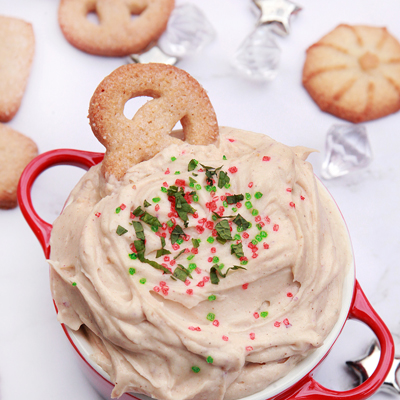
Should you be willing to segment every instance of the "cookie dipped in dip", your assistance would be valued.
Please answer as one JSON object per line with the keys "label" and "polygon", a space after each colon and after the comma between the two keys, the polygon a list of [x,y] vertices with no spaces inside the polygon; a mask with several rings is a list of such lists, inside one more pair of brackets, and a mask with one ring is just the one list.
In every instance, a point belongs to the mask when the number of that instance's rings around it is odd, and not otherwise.
{"label": "cookie dipped in dip", "polygon": [[341,306],[343,280],[353,260],[346,229],[334,201],[315,178],[311,165],[305,160],[311,151],[303,147],[288,147],[264,135],[228,128],[220,128],[220,139],[215,145],[192,145],[186,142],[173,143],[148,160],[132,166],[120,180],[109,180],[104,191],[101,165],[93,167],[85,174],[72,192],[62,213],[54,223],[51,239],[51,289],[58,311],[58,319],[73,330],[84,329],[93,347],[93,358],[110,376],[115,385],[112,396],[117,397],[125,392],[142,393],[160,400],[235,400],[259,391],[286,374],[297,364],[323,343],[337,320]]}

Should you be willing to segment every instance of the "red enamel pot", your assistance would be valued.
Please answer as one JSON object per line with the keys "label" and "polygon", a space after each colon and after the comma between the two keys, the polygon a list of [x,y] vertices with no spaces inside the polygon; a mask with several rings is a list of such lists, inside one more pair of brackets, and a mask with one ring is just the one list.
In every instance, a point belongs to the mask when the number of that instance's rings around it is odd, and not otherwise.
{"label": "red enamel pot", "polygon": [[[348,399],[357,400],[366,399],[376,392],[383,383],[391,367],[394,357],[394,343],[389,330],[369,302],[355,277],[354,266],[348,273],[345,279],[342,308],[338,321],[322,346],[309,355],[284,377],[275,382],[264,390],[240,400],[264,400],[337,399]],[[341,332],[348,319],[356,319],[366,324],[375,334],[380,344],[381,354],[377,368],[370,378],[359,386],[351,390],[345,391],[337,391],[326,388],[313,379],[314,370],[325,358]],[[52,225],[42,219],[34,209],[31,199],[31,189],[37,177],[48,168],[58,165],[70,165],[77,166],[86,170],[102,161],[104,153],[98,153],[67,149],[59,149],[42,154],[37,157],[26,167],[19,182],[18,197],[20,208],[26,220],[38,239],[43,249],[45,257],[49,259],[50,251],[50,238]],[[90,358],[91,348],[83,336],[62,325],[66,335],[77,354],[84,372],[89,380],[95,388],[104,398],[109,399],[113,386],[108,375],[96,364]],[[146,396],[126,393],[120,399],[126,400],[139,399],[150,399]]]}

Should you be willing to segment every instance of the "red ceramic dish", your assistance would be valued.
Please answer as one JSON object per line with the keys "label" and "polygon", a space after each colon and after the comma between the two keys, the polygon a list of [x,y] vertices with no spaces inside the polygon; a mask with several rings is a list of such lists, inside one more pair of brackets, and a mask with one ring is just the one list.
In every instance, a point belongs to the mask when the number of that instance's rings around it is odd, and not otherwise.
{"label": "red ceramic dish", "polygon": [[[346,277],[342,310],[338,321],[323,345],[304,360],[286,376],[280,379],[261,392],[249,396],[241,400],[275,400],[332,399],[336,398],[360,400],[370,397],[382,384],[391,367],[394,356],[394,344],[390,332],[368,301],[355,277],[354,267]],[[368,380],[356,388],[343,392],[336,391],[325,388],[313,379],[313,371],[326,357],[348,319],[356,319],[368,325],[376,335],[381,347],[381,356],[376,370]],[[18,190],[18,199],[21,210],[26,220],[41,244],[46,258],[50,256],[50,238],[52,225],[43,220],[34,209],[31,199],[31,189],[35,180],[44,170],[57,165],[74,165],[87,170],[102,161],[104,153],[97,153],[67,149],[48,151],[34,159],[26,168],[21,177]],[[62,325],[65,333],[80,359],[81,364],[86,375],[97,391],[105,398],[109,398],[113,387],[107,374],[90,359],[90,351],[80,336]],[[129,394],[124,394],[120,399],[127,400],[138,399],[149,399],[145,396]]]}

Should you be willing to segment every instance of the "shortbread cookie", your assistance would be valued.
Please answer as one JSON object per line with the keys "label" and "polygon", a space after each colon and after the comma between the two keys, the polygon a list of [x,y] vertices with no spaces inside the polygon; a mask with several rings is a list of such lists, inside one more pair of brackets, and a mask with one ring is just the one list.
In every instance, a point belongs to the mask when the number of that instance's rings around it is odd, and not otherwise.
{"label": "shortbread cookie", "polygon": [[16,131],[4,124],[0,124],[0,208],[9,209],[17,206],[17,188],[20,177],[27,164],[39,153],[36,145],[31,139]]}
{"label": "shortbread cookie", "polygon": [[[177,122],[181,122],[185,141],[191,144],[205,145],[213,143],[218,139],[219,131],[216,115],[208,97],[205,91],[197,81],[186,72],[170,65],[152,63],[150,64],[131,64],[120,67],[113,72],[102,81],[94,93],[90,102],[89,113],[90,124],[93,132],[97,138],[107,149],[102,166],[102,170],[105,177],[112,175],[119,179],[123,177],[128,168],[140,162],[151,158],[164,148],[173,143],[182,143],[180,139],[175,138],[169,135]],[[131,120],[124,116],[124,105],[130,99],[139,96],[149,96],[154,98],[142,106]]]}
{"label": "shortbread cookie", "polygon": [[[152,42],[158,39],[166,28],[169,17],[174,7],[174,0],[61,0],[58,15],[60,27],[65,37],[72,45],[85,52],[96,55],[109,56],[124,56],[142,51]],[[97,12],[99,25],[88,20],[87,15],[92,12]],[[134,14],[137,18],[131,18]]]}
{"label": "shortbread cookie", "polygon": [[341,24],[308,49],[303,72],[303,84],[320,109],[339,117],[355,123],[379,118],[400,110],[400,43],[384,28],[365,26],[351,26]]}
{"label": "shortbread cookie", "polygon": [[34,54],[35,42],[33,29],[31,24],[19,19],[4,16],[0,16],[0,121],[5,122],[11,120],[19,109],[28,79]]}

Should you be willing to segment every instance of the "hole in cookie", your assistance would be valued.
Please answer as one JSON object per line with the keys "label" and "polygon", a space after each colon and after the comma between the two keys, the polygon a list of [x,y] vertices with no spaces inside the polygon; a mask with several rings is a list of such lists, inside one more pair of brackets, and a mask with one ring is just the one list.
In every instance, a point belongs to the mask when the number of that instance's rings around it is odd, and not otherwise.
{"label": "hole in cookie", "polygon": [[136,97],[129,100],[125,103],[124,110],[124,114],[128,119],[132,119],[136,113],[143,105],[149,101],[153,100],[153,98],[152,97],[144,96],[139,96],[141,97]]}
{"label": "hole in cookie", "polygon": [[91,23],[95,25],[100,25],[100,22],[97,14],[96,11],[90,11],[86,16],[87,20]]}

